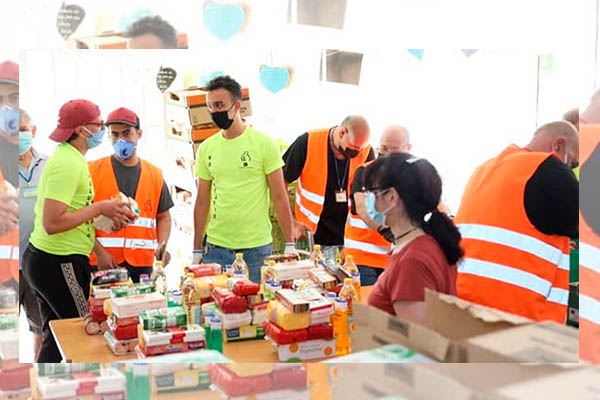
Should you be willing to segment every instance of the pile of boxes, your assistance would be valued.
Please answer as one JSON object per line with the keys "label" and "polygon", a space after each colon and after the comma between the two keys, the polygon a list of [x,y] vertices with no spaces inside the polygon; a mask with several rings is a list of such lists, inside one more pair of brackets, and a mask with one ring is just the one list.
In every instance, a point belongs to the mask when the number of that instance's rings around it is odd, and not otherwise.
{"label": "pile of boxes", "polygon": [[336,346],[330,317],[334,310],[334,305],[316,290],[311,288],[295,292],[291,289],[281,289],[275,292],[276,300],[270,301],[267,310],[267,320],[264,328],[268,338],[276,348],[279,360],[287,362],[324,358],[335,356]]}
{"label": "pile of boxes", "polygon": [[92,274],[90,284],[90,295],[88,302],[89,314],[84,318],[84,322],[86,333],[90,335],[103,334],[109,330],[107,320],[108,316],[104,311],[104,302],[110,299],[112,294],[112,289],[120,287],[133,285],[126,269],[112,269],[114,270],[99,271]]}
{"label": "pile of boxes", "polygon": [[[0,399],[29,399],[30,391],[29,369],[32,364],[19,364],[18,318],[18,314],[13,311],[16,305],[16,293],[14,301],[3,301],[3,306],[9,306],[0,309]],[[10,290],[14,294],[14,290]]]}
{"label": "pile of boxes", "polygon": [[[186,308],[187,312],[188,323],[197,325],[202,324],[203,320],[202,315],[202,305],[207,303],[212,302],[212,290],[215,288],[227,288],[228,280],[227,275],[223,274],[220,264],[200,264],[190,266],[185,269],[186,276],[182,277],[181,284],[182,284],[181,291],[183,294],[183,303]],[[183,287],[187,274],[193,274],[193,282],[194,288],[191,294],[187,294]]]}
{"label": "pile of boxes", "polygon": [[277,400],[302,399],[310,399],[310,393],[306,368],[302,365],[258,364],[213,364],[208,367],[209,376],[216,389],[222,394],[222,398],[231,399],[244,399],[249,398]]}
{"label": "pile of boxes", "polygon": [[139,358],[174,353],[191,351],[206,348],[205,330],[199,325],[188,325],[186,309],[182,306],[145,311],[139,314],[140,322],[138,326],[138,339],[139,343],[135,350]]}
{"label": "pile of boxes", "polygon": [[131,296],[113,297],[105,303],[104,310],[109,317],[109,329],[104,335],[105,341],[115,355],[124,355],[136,352],[136,347],[138,343],[138,327],[140,320],[140,313],[151,310],[162,309],[167,307],[167,299],[161,294],[157,292],[152,292],[141,294],[135,294]]}
{"label": "pile of boxes", "polygon": [[99,399],[122,400],[127,400],[127,389],[125,376],[118,370],[110,367],[104,368],[99,364],[37,364],[32,371],[33,383],[32,388],[33,400],[63,400],[76,398],[80,400],[95,400]]}

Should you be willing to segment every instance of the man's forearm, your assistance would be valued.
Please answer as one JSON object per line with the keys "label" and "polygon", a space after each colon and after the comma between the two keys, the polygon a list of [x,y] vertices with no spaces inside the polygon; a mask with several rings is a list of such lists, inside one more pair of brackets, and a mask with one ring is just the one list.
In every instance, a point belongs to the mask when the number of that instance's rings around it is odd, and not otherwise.
{"label": "man's forearm", "polygon": [[194,249],[202,249],[202,243],[204,238],[205,230],[209,212],[209,208],[208,204],[198,204],[197,202],[194,212]]}
{"label": "man's forearm", "polygon": [[[80,210],[72,211],[67,211],[59,215],[53,216],[43,215],[43,226],[46,232],[50,235],[65,232],[75,228],[100,215],[100,203],[95,203]],[[48,211],[44,206],[44,213]],[[45,205],[48,201],[48,200],[45,201]]]}
{"label": "man's forearm", "polygon": [[165,213],[160,214],[157,218],[157,235],[158,243],[167,243],[169,239],[170,235],[172,222],[170,212],[166,211]]}

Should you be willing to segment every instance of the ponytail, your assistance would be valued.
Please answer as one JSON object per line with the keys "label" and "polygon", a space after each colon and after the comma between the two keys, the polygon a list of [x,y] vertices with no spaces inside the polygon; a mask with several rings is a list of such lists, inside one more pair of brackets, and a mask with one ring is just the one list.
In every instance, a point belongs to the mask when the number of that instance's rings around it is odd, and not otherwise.
{"label": "ponytail", "polygon": [[442,249],[447,260],[450,265],[454,265],[463,257],[464,253],[463,249],[459,245],[461,238],[460,232],[448,215],[435,209],[431,214],[426,216],[422,226],[423,230],[428,234],[434,237]]}

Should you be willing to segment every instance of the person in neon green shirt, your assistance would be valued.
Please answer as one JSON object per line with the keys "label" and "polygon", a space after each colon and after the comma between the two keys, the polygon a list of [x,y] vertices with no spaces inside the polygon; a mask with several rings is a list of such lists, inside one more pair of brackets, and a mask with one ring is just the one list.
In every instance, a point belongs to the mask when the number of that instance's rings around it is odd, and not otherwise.
{"label": "person in neon green shirt", "polygon": [[[284,233],[286,242],[285,253],[296,252],[293,239],[292,220],[288,195],[284,183],[282,168],[284,164],[278,149],[273,140],[245,123],[240,114],[242,96],[240,85],[230,76],[213,78],[207,85],[207,105],[213,120],[222,130],[202,143],[197,152],[195,172],[198,178],[198,191],[194,211],[194,248],[193,263],[203,262],[225,265],[232,263],[237,252],[241,252],[250,270],[250,280],[260,282],[260,268],[265,257],[271,254],[272,248],[271,224],[269,216],[270,198],[273,202],[275,211]],[[205,231],[207,235],[207,252],[202,250]]]}
{"label": "person in neon green shirt", "polygon": [[85,316],[89,312],[87,307],[91,269],[88,256],[95,247],[95,232],[91,220],[96,217],[103,215],[113,220],[115,231],[124,227],[136,217],[123,203],[111,201],[100,202],[92,204],[93,188],[87,164],[84,155],[90,149],[99,145],[103,139],[105,128],[100,116],[100,110],[94,103],[82,99],[69,101],[60,109],[58,126],[49,137],[60,144],[49,159],[40,179],[35,209],[34,228],[23,256],[23,272],[39,301],[43,340],[36,362],[60,362],[62,358],[49,327],[50,320]]}

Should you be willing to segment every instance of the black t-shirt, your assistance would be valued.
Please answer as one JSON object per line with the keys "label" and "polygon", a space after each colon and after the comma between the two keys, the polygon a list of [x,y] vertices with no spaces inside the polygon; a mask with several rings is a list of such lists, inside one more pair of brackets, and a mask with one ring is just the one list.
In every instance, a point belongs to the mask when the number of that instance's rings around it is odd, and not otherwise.
{"label": "black t-shirt", "polygon": [[14,144],[10,142],[4,138],[0,137],[0,167],[3,175],[6,181],[7,181],[17,189],[19,185],[18,178],[19,168],[18,159],[18,145]]}
{"label": "black t-shirt", "polygon": [[[330,145],[328,147],[328,164],[327,168],[328,174],[327,179],[326,190],[322,213],[314,237],[315,243],[323,245],[343,245],[344,229],[348,210],[347,203],[337,203],[335,197],[335,192],[339,187],[348,188],[349,160],[337,160]],[[283,156],[285,164],[283,168],[284,177],[287,182],[294,182],[300,177],[306,161],[307,156],[308,138],[308,133],[304,133],[297,138]],[[375,155],[371,147],[367,161],[374,159]],[[337,164],[337,170],[338,174],[336,174],[336,162]]]}
{"label": "black t-shirt", "polygon": [[[141,162],[131,167],[123,165],[112,156],[111,160],[117,183],[119,190],[128,197],[135,199],[141,171]],[[163,183],[157,212],[160,214],[169,210],[174,204],[171,196],[165,181],[163,179]]]}
{"label": "black t-shirt", "polygon": [[[550,157],[541,164],[538,169],[526,184],[524,200],[526,213],[531,223],[540,231],[549,235],[555,234],[562,236],[576,237],[578,233],[579,197],[579,184],[574,174],[570,168],[556,157]],[[364,184],[363,179],[365,168],[361,167],[356,171],[351,190],[352,197],[357,192],[361,192]],[[356,211],[353,202],[352,213],[356,216]]]}

